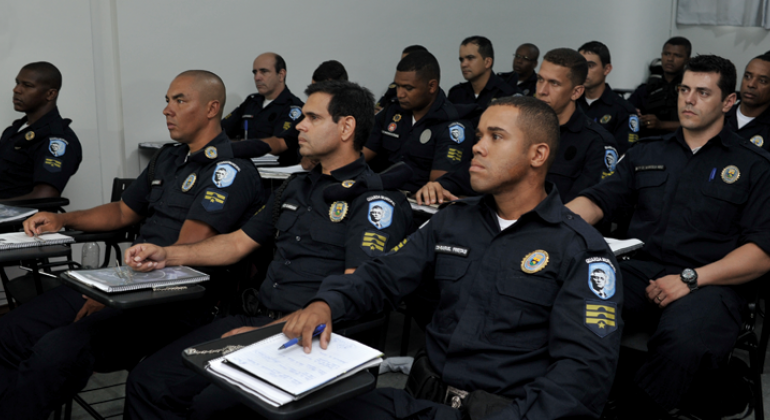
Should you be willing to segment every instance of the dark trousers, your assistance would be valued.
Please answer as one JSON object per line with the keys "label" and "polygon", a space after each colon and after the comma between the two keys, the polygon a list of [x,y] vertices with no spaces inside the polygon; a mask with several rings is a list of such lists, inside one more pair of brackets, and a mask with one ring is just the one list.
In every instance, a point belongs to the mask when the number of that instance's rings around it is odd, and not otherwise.
{"label": "dark trousers", "polygon": [[724,366],[739,334],[746,302],[732,287],[708,286],[690,293],[662,309],[647,300],[645,290],[650,281],[669,274],[662,265],[653,262],[633,260],[620,263],[623,278],[624,290],[623,318],[627,322],[626,329],[646,329],[652,334],[648,342],[647,358],[635,376],[635,383],[664,409],[676,408],[691,386],[696,374],[717,369]]}
{"label": "dark trousers", "polygon": [[74,318],[85,302],[81,294],[62,285],[43,294],[0,318],[0,419],[44,419],[59,405],[65,402],[85,386],[93,371],[110,371],[130,367],[142,357],[199,325],[206,317],[206,311],[201,303],[169,305],[125,311],[107,307],[74,323]]}
{"label": "dark trousers", "polygon": [[[274,320],[267,317],[249,317],[241,315],[219,319],[192,332],[166,346],[141,362],[130,373],[126,387],[126,397],[124,412],[124,419],[168,419],[211,418],[216,413],[244,410],[233,396],[213,385],[205,378],[183,365],[181,354],[184,349],[208,341],[218,338],[223,334],[235,328],[246,326],[263,326]],[[225,418],[236,418],[236,414],[230,413]]]}

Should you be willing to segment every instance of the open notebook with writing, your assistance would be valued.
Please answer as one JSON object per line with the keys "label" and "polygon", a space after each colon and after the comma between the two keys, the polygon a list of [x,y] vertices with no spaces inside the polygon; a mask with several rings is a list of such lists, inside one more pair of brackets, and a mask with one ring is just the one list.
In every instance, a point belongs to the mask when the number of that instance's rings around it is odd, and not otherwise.
{"label": "open notebook with writing", "polygon": [[289,340],[281,333],[268,338],[209,362],[207,368],[214,374],[271,405],[278,407],[301,398],[319,389],[364,370],[379,365],[382,361],[382,352],[345,337],[333,333],[327,350],[320,349],[320,340],[314,338],[312,353],[306,354],[300,344],[281,350],[277,348]]}
{"label": "open notebook with writing", "polygon": [[47,233],[34,237],[27,236],[24,232],[14,232],[8,233],[0,234],[0,251],[41,246],[66,244],[76,241],[70,236],[64,235],[57,233]]}
{"label": "open notebook with writing", "polygon": [[135,290],[179,286],[203,282],[209,280],[209,275],[185,266],[173,266],[145,273],[137,272],[128,267],[110,267],[97,269],[79,270],[70,270],[65,273],[71,277],[85,284],[109,293],[130,291]]}

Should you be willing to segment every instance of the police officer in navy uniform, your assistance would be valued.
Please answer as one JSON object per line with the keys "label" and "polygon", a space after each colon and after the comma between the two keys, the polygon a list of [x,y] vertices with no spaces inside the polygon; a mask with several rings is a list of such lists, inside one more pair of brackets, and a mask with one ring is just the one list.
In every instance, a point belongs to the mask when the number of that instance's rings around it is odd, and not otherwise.
{"label": "police officer in navy uniform", "polygon": [[521,91],[524,96],[534,96],[536,92],[537,76],[535,69],[537,66],[539,55],[539,51],[538,47],[530,43],[526,43],[519,46],[514,54],[513,67],[513,71],[506,73],[498,73],[498,76],[511,86]]}
{"label": "police officer in navy uniform", "polygon": [[24,66],[16,78],[16,85],[13,91],[13,104],[16,111],[26,113],[25,117],[15,121],[0,136],[0,199],[10,199],[17,200],[56,197],[60,196],[69,179],[77,170],[82,159],[81,144],[70,126],[71,120],[61,118],[56,104],[62,81],[61,72],[49,62],[34,62]]}
{"label": "police officer in navy uniform", "polygon": [[477,111],[476,105],[454,105],[448,101],[439,86],[440,68],[434,56],[426,51],[417,51],[409,54],[399,62],[394,82],[398,87],[398,104],[393,104],[377,115],[374,128],[363,150],[365,157],[374,171],[379,172],[397,162],[406,162],[416,174],[401,188],[414,192],[427,182],[432,181],[470,159],[474,129],[471,121]]}
{"label": "police officer in navy uniform", "polygon": [[242,103],[222,120],[222,128],[230,139],[260,140],[266,144],[257,143],[261,146],[259,153],[254,156],[271,153],[279,157],[279,165],[284,166],[290,166],[299,162],[297,138],[289,136],[278,137],[293,126],[301,115],[302,101],[290,92],[285,83],[287,72],[285,60],[279,55],[274,53],[265,53],[260,55],[254,60],[253,67],[254,80],[258,93],[252,94]]}
{"label": "police officer in navy uniform", "polygon": [[[381,110],[390,104],[397,102],[397,97],[396,87],[395,83],[391,83],[388,87],[386,91],[383,95],[375,104],[375,114],[379,113]],[[400,59],[402,59],[410,53],[417,51],[428,51],[425,47],[421,45],[412,45],[405,48],[402,52]]]}
{"label": "police officer in navy uniform", "polygon": [[632,94],[628,101],[637,108],[640,115],[641,137],[667,134],[679,128],[679,123],[677,113],[677,86],[681,82],[684,66],[690,58],[692,47],[690,41],[682,37],[673,37],[664,43],[661,59],[661,63],[663,70],[663,76],[651,75],[647,82],[639,86]]}
{"label": "police officer in navy uniform", "polygon": [[770,53],[753,58],[746,67],[741,84],[740,95],[741,100],[726,114],[726,126],[757,146],[770,150]]}
{"label": "police officer in navy uniform", "polygon": [[585,57],[588,64],[588,73],[585,84],[585,93],[577,102],[578,107],[589,117],[615,136],[618,148],[618,153],[622,156],[631,145],[639,139],[639,118],[633,105],[615,93],[605,81],[606,77],[612,71],[612,67],[609,49],[604,44],[597,41],[591,41],[581,46],[578,51]]}
{"label": "police officer in navy uniform", "polygon": [[[171,138],[179,142],[179,146],[163,148],[152,169],[146,169],[124,192],[122,200],[87,210],[60,214],[40,213],[23,222],[26,234],[56,231],[65,226],[84,231],[102,231],[118,229],[143,221],[137,241],[162,245],[193,243],[219,233],[232,232],[264,204],[259,175],[249,160],[233,158],[229,140],[221,131],[220,123],[225,96],[224,85],[219,77],[207,71],[191,71],[180,74],[171,84],[167,94],[168,104],[164,111]],[[113,370],[130,366],[143,356],[189,331],[209,319],[221,287],[216,279],[206,284],[207,294],[202,300],[146,307],[128,311],[102,305],[66,286],[52,289],[0,318],[0,360],[0,419],[46,419],[52,411],[84,387],[94,370]],[[228,173],[219,187],[213,183],[217,168],[226,168]]]}
{"label": "police officer in navy uniform", "polygon": [[[648,398],[635,398],[640,408],[657,406],[663,411],[676,407],[695,382],[696,372],[711,372],[725,364],[740,331],[746,304],[746,283],[770,270],[770,214],[766,211],[770,187],[770,154],[746,141],[724,126],[724,116],[735,102],[735,66],[721,57],[706,55],[690,59],[679,90],[678,106],[681,128],[670,135],[642,140],[629,150],[613,175],[598,185],[585,191],[568,206],[591,224],[624,208],[635,208],[627,234],[646,243],[633,259],[621,264],[624,281],[624,317],[628,323],[652,330],[646,361],[633,380]],[[636,418],[656,418],[661,413],[634,413]],[[704,400],[720,401],[722,394],[718,395]]]}
{"label": "police officer in navy uniform", "polygon": [[206,418],[223,406],[234,402],[201,376],[182,365],[181,350],[204,341],[218,338],[224,333],[234,334],[247,331],[277,320],[307,304],[317,291],[322,279],[328,275],[352,272],[364,261],[384,254],[399,243],[412,223],[410,206],[402,193],[392,190],[411,175],[409,171],[392,179],[389,173],[378,175],[368,168],[360,152],[373,124],[373,96],[368,90],[350,82],[330,81],[310,85],[306,91],[309,99],[303,108],[304,119],[296,126],[300,133],[300,151],[304,157],[311,157],[321,162],[313,170],[291,179],[270,198],[265,209],[257,213],[240,231],[215,237],[191,247],[161,247],[136,245],[126,252],[126,261],[137,270],[145,271],[171,264],[217,265],[231,263],[275,239],[277,249],[259,293],[257,308],[253,316],[236,316],[225,318],[191,333],[142,362],[131,373],[127,384],[125,418],[151,419],[187,418],[194,396],[196,417]]}
{"label": "police officer in navy uniform", "polygon": [[[436,214],[394,252],[361,265],[352,275],[326,277],[312,303],[289,318],[283,332],[290,337],[302,336],[301,345],[309,352],[311,341],[308,331],[325,322],[326,328],[319,338],[322,349],[327,347],[333,322],[357,318],[397,302],[426,278],[442,289],[439,306],[426,330],[425,357],[416,357],[406,390],[381,388],[347,401],[314,418],[371,419],[458,419],[462,418],[517,419],[598,418],[609,393],[620,345],[622,285],[615,258],[600,235],[563,205],[553,184],[544,180],[559,140],[558,118],[552,109],[534,98],[511,97],[494,101],[481,117],[471,170],[471,184],[482,196],[454,202]],[[604,298],[591,288],[590,274],[597,268],[608,273]]]}
{"label": "police officer in navy uniform", "polygon": [[486,108],[493,99],[517,94],[521,95],[521,91],[507,84],[493,72],[494,56],[494,49],[490,40],[481,36],[472,36],[463,40],[460,47],[459,58],[463,77],[467,82],[457,84],[450,89],[446,99],[455,104],[477,104],[482,108]]}
{"label": "police officer in navy uniform", "polygon": [[[588,118],[576,105],[575,101],[583,94],[584,88],[583,84],[588,71],[587,63],[584,57],[574,50],[565,48],[548,51],[545,56],[538,75],[538,87],[537,98],[547,103],[558,114],[560,126],[560,146],[551,165],[546,179],[557,186],[561,199],[566,202],[576,197],[580,191],[596,184],[604,177],[611,175],[618,160],[615,138],[597,123]],[[415,196],[419,203],[434,204],[456,199],[458,195],[475,195],[470,183],[469,162],[461,167],[424,186]]]}

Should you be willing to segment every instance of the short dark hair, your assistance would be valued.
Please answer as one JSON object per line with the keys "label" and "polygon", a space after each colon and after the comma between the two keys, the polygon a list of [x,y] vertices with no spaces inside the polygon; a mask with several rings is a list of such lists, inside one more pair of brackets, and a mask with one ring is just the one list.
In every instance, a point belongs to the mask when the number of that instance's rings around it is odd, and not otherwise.
{"label": "short dark hair", "polygon": [[413,52],[420,51],[429,51],[424,46],[420,45],[411,45],[403,49],[402,54],[409,54]]}
{"label": "short dark hair", "polygon": [[314,72],[312,76],[312,81],[319,82],[329,80],[337,80],[348,81],[348,75],[344,66],[339,61],[333,60],[329,60],[320,64],[318,68]]}
{"label": "short dark hair", "polygon": [[687,59],[691,56],[692,49],[692,45],[690,41],[685,38],[680,36],[676,36],[671,38],[664,43],[664,48],[666,44],[667,45],[680,46],[684,46],[686,50]]}
{"label": "short dark hair", "polygon": [[595,41],[591,41],[582,45],[578,50],[583,52],[596,54],[600,58],[601,66],[606,66],[607,64],[611,64],[611,59],[610,52],[607,46],[601,42]]}
{"label": "short dark hair", "polygon": [[325,93],[332,96],[328,106],[328,111],[334,122],[338,122],[340,117],[352,116],[356,122],[353,145],[356,151],[362,150],[374,124],[374,96],[368,89],[352,82],[336,80],[328,80],[309,85],[304,93],[309,96],[315,93]]}
{"label": "short dark hair", "polygon": [[461,45],[466,45],[470,43],[477,45],[479,53],[482,58],[492,58],[494,61],[494,51],[493,46],[491,42],[488,38],[481,36],[472,36],[467,38],[462,41]]}
{"label": "short dark hair", "polygon": [[39,77],[39,81],[49,89],[53,89],[60,90],[62,83],[62,76],[58,68],[49,62],[42,61],[40,62],[32,62],[22,67],[22,70],[29,70],[35,72]]}
{"label": "short dark hair", "polygon": [[275,72],[278,73],[282,70],[286,70],[287,68],[286,63],[282,56],[278,54],[274,53],[273,53],[275,60]]}
{"label": "short dark hair", "polygon": [[516,97],[505,97],[493,100],[489,106],[511,106],[519,109],[519,116],[517,122],[517,127],[525,134],[526,138],[530,139],[530,145],[537,143],[546,143],[550,148],[550,154],[547,163],[548,168],[556,157],[560,139],[560,129],[558,116],[552,108],[544,102],[532,97],[518,96]]}
{"label": "short dark hair", "polygon": [[737,74],[735,66],[730,60],[714,55],[698,55],[687,62],[683,71],[688,71],[700,73],[716,73],[720,75],[717,84],[721,91],[721,99],[723,100],[730,94],[735,92],[737,78]]}
{"label": "short dark hair", "polygon": [[532,54],[531,55],[533,56],[529,57],[533,60],[537,60],[539,57],[540,52],[539,48],[535,45],[531,43],[525,43],[520,45],[517,49],[523,47],[528,48]]}
{"label": "short dark hair", "polygon": [[418,77],[427,82],[434,79],[440,82],[440,69],[439,64],[434,55],[427,51],[416,51],[402,58],[397,66],[397,71],[404,72],[415,71]]}
{"label": "short dark hair", "polygon": [[588,72],[588,66],[585,58],[575,50],[568,48],[557,48],[546,53],[543,59],[551,63],[568,68],[569,70],[569,76],[573,86],[584,85]]}
{"label": "short dark hair", "polygon": [[765,61],[770,62],[770,51],[753,58],[752,60],[755,59],[759,59]]}

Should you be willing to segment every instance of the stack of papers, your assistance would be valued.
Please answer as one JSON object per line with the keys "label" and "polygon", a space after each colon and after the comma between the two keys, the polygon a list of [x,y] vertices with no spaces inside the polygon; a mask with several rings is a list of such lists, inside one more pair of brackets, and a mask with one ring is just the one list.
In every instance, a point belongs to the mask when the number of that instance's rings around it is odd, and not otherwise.
{"label": "stack of papers", "polygon": [[269,166],[278,166],[278,157],[272,154],[265,154],[265,155],[258,157],[251,158],[251,160],[256,167]]}
{"label": "stack of papers", "polygon": [[285,335],[281,333],[209,362],[207,368],[214,374],[271,405],[277,407],[299,399],[317,390],[355,374],[362,370],[377,366],[382,362],[382,352],[345,337],[334,334],[326,350],[321,349],[319,339],[314,340],[311,354],[306,354],[300,344],[280,350],[277,349],[289,340]]}
{"label": "stack of papers", "polygon": [[261,178],[266,179],[286,179],[294,173],[307,172],[299,164],[292,166],[286,167],[258,168]]}
{"label": "stack of papers", "polygon": [[418,204],[416,200],[412,198],[408,198],[411,208],[414,211],[422,213],[431,214],[431,215],[437,213],[439,209],[439,204],[426,205],[422,205]]}
{"label": "stack of papers", "polygon": [[19,220],[25,219],[30,216],[38,212],[38,210],[29,208],[19,207],[4,205],[0,204],[0,223],[4,223]]}
{"label": "stack of papers", "polygon": [[80,282],[108,293],[121,292],[143,289],[170,287],[203,282],[209,280],[209,275],[185,266],[166,267],[162,269],[144,273],[135,271],[128,267],[120,266],[85,270],[70,270],[65,273]]}
{"label": "stack of papers", "polygon": [[638,239],[630,239],[622,240],[611,238],[605,238],[605,240],[610,247],[613,252],[615,256],[618,256],[632,252],[643,247],[644,243]]}

